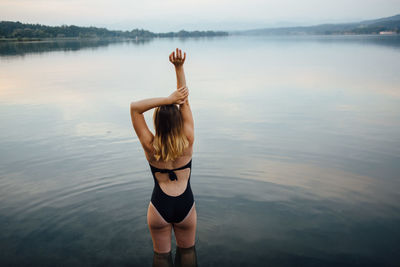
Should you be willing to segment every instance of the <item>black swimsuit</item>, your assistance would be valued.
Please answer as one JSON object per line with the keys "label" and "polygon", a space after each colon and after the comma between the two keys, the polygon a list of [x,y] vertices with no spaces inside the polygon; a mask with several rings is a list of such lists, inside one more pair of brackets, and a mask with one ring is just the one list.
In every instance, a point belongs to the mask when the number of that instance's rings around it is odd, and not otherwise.
{"label": "black swimsuit", "polygon": [[[193,194],[190,185],[191,168],[192,158],[185,166],[171,170],[167,169],[160,169],[153,166],[149,163],[155,183],[154,188],[152,193],[151,202],[166,221],[170,223],[176,223],[180,222],[184,219],[191,209],[194,203]],[[185,169],[190,167],[190,172],[188,180],[186,189],[181,195],[175,196],[170,196],[163,192],[155,176],[156,172],[164,173],[168,173],[170,181],[179,180],[173,171]]]}

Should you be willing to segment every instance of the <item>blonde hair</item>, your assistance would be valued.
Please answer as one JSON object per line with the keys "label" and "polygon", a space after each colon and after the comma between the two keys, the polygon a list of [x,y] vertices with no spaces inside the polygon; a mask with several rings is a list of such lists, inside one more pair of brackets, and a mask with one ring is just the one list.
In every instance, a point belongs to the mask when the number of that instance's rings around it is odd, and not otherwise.
{"label": "blonde hair", "polygon": [[157,161],[172,161],[174,160],[183,154],[185,148],[189,147],[189,142],[187,138],[183,132],[183,121],[181,113],[177,106],[174,104],[169,105],[164,105],[156,108],[153,115],[155,134],[153,142],[153,146],[155,151],[154,156]]}

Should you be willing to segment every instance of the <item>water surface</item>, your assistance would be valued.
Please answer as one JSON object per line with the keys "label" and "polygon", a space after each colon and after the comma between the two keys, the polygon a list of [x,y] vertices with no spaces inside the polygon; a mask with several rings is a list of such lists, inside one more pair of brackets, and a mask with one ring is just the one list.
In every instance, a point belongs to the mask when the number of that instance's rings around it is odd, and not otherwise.
{"label": "water surface", "polygon": [[[195,142],[191,183],[198,212],[197,251],[199,266],[394,266],[399,263],[400,219],[400,78],[400,38],[396,36],[339,36],[261,37],[230,36],[226,37],[190,39],[157,39],[147,42],[116,42],[0,43],[0,265],[64,266],[151,266],[152,244],[146,223],[146,212],[153,185],[151,173],[130,121],[129,102],[144,98],[169,95],[176,87],[174,68],[168,60],[169,53],[178,46],[188,53],[185,67],[195,125]],[[145,114],[149,127],[153,130],[151,110]]]}

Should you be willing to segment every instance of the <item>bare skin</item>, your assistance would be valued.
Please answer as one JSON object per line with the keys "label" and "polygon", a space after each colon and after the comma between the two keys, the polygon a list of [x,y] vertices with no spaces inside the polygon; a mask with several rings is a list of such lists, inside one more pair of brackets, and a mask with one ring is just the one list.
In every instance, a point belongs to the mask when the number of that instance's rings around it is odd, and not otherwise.
{"label": "bare skin", "polygon": [[[186,83],[183,65],[186,58],[186,52],[182,56],[182,51],[178,48],[169,55],[169,59],[175,68],[177,80],[177,90],[167,97],[161,97],[145,99],[140,101],[132,102],[130,105],[132,124],[145,152],[145,155],[150,164],[158,168],[174,169],[186,165],[192,157],[194,138],[194,123],[188,99],[189,92]],[[146,111],[159,106],[168,104],[178,104],[183,118],[183,127],[184,133],[189,141],[189,147],[185,149],[184,154],[172,162],[159,162],[154,159],[154,149],[152,145],[154,136],[148,128],[143,115]],[[181,248],[189,248],[195,246],[195,236],[197,220],[197,216],[195,203],[186,217],[180,223],[167,223],[150,201],[148,208],[147,217],[147,221],[152,238],[154,251],[158,253],[167,253],[171,251],[171,244],[172,228],[174,231],[177,246]],[[181,194],[185,191],[189,177],[190,169],[184,169],[175,172],[179,180],[171,181],[168,177],[168,173],[156,173],[156,177],[164,193],[173,196],[177,196]]]}

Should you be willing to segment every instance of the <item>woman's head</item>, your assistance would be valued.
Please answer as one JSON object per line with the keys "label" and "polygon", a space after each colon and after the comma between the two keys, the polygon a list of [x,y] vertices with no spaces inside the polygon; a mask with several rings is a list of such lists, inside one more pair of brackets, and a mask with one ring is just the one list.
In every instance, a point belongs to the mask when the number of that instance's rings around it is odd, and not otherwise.
{"label": "woman's head", "polygon": [[190,144],[183,132],[183,121],[181,113],[177,106],[174,104],[170,105],[165,105],[157,107],[154,112],[153,117],[154,121],[155,135],[154,139],[153,146],[155,150],[155,157],[157,161],[159,160],[166,161],[173,160],[180,156],[183,152],[185,148]]}

